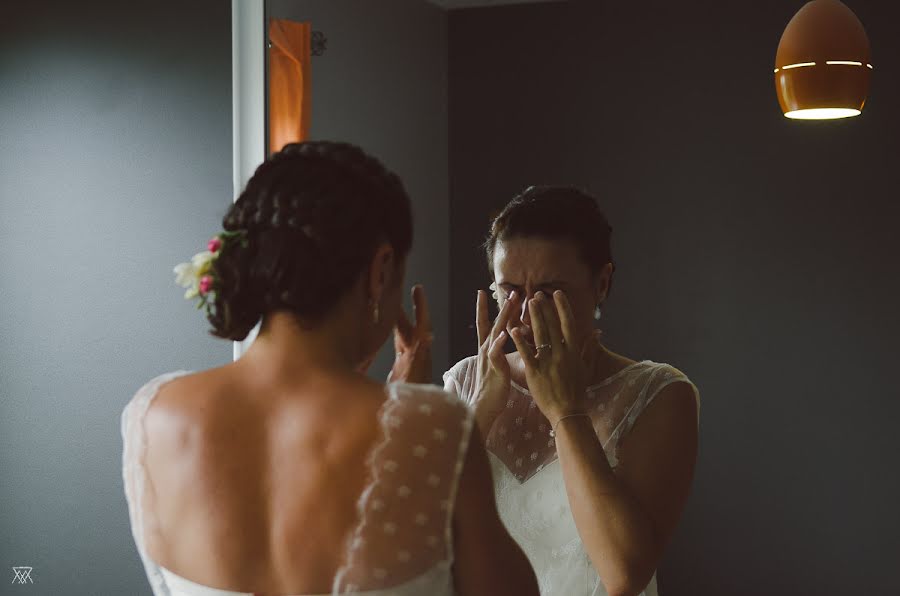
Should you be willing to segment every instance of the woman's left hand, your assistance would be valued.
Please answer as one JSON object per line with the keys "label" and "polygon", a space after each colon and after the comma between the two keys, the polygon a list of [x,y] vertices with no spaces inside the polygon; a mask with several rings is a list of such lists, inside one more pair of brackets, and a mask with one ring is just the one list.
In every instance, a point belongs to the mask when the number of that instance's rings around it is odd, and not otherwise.
{"label": "woman's left hand", "polygon": [[417,285],[412,288],[412,298],[414,309],[415,326],[411,323],[402,308],[394,332],[395,361],[387,380],[389,382],[401,381],[411,383],[422,383],[426,384],[432,382],[432,364],[431,345],[433,341],[433,336],[428,306],[423,286]]}
{"label": "woman's left hand", "polygon": [[553,427],[564,416],[585,411],[583,401],[585,383],[581,349],[577,345],[577,336],[570,304],[562,291],[556,291],[551,299],[539,291],[529,303],[529,312],[536,350],[525,340],[519,327],[512,330],[512,336],[518,351],[523,360],[528,387],[541,411]]}

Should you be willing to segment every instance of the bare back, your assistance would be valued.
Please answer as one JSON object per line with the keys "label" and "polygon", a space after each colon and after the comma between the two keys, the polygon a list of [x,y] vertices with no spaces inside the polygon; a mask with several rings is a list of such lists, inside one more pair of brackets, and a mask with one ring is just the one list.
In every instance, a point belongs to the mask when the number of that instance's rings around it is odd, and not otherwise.
{"label": "bare back", "polygon": [[324,378],[291,386],[253,387],[226,367],[175,379],[162,387],[146,417],[147,473],[154,488],[144,505],[147,550],[155,562],[181,576],[206,585],[246,591],[265,585],[265,592],[318,594],[329,592],[350,531],[355,522],[356,504],[367,478],[366,458],[378,436],[377,413],[385,398],[384,386],[360,377]]}

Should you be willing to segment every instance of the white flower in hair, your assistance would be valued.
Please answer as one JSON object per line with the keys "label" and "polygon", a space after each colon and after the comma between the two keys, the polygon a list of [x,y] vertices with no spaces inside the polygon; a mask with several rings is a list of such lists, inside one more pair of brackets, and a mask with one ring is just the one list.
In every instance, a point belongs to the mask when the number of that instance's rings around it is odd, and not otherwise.
{"label": "white flower in hair", "polygon": [[174,269],[174,272],[176,276],[176,284],[185,288],[192,286],[196,277],[196,270],[190,262],[179,263]]}
{"label": "white flower in hair", "polygon": [[207,242],[207,250],[195,254],[190,261],[176,265],[173,270],[176,277],[176,285],[186,288],[185,299],[201,298],[197,306],[199,308],[206,306],[209,314],[208,294],[215,289],[215,282],[212,266],[225,242],[238,241],[243,246],[247,246],[246,232],[242,230],[220,232]]}
{"label": "white flower in hair", "polygon": [[208,250],[196,254],[192,257],[191,262],[196,269],[199,276],[201,276],[208,271],[214,258],[214,253]]}
{"label": "white flower in hair", "polygon": [[176,284],[187,289],[184,297],[187,299],[192,299],[207,291],[210,287],[211,283],[211,279],[204,281],[204,277],[209,273],[214,256],[212,252],[207,250],[196,254],[192,257],[190,262],[180,263],[173,270],[176,276]]}
{"label": "white flower in hair", "polygon": [[180,263],[173,270],[176,276],[176,284],[187,289],[185,296],[186,299],[191,299],[196,297],[200,294],[202,278],[209,272],[214,256],[212,252],[207,250],[196,254],[192,257],[190,262]]}

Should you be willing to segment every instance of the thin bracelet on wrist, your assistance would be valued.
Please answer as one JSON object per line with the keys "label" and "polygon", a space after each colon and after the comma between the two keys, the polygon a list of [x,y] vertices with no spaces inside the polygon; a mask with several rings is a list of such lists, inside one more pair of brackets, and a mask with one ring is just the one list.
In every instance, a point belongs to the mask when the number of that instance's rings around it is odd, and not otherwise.
{"label": "thin bracelet on wrist", "polygon": [[574,413],[565,415],[559,418],[553,426],[550,431],[549,435],[552,437],[556,437],[556,429],[562,421],[567,418],[583,416],[590,418],[590,415],[586,413],[581,412],[579,413]]}

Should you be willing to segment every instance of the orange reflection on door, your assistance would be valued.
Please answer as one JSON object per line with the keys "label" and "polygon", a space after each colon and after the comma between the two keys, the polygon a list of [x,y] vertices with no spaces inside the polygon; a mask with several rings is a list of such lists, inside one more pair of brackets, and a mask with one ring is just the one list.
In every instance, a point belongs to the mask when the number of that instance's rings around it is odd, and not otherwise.
{"label": "orange reflection on door", "polygon": [[270,19],[268,36],[270,41],[269,54],[269,154],[276,152],[288,143],[300,141],[307,139],[309,123],[311,44],[311,24],[307,22],[297,22],[281,19]]}

